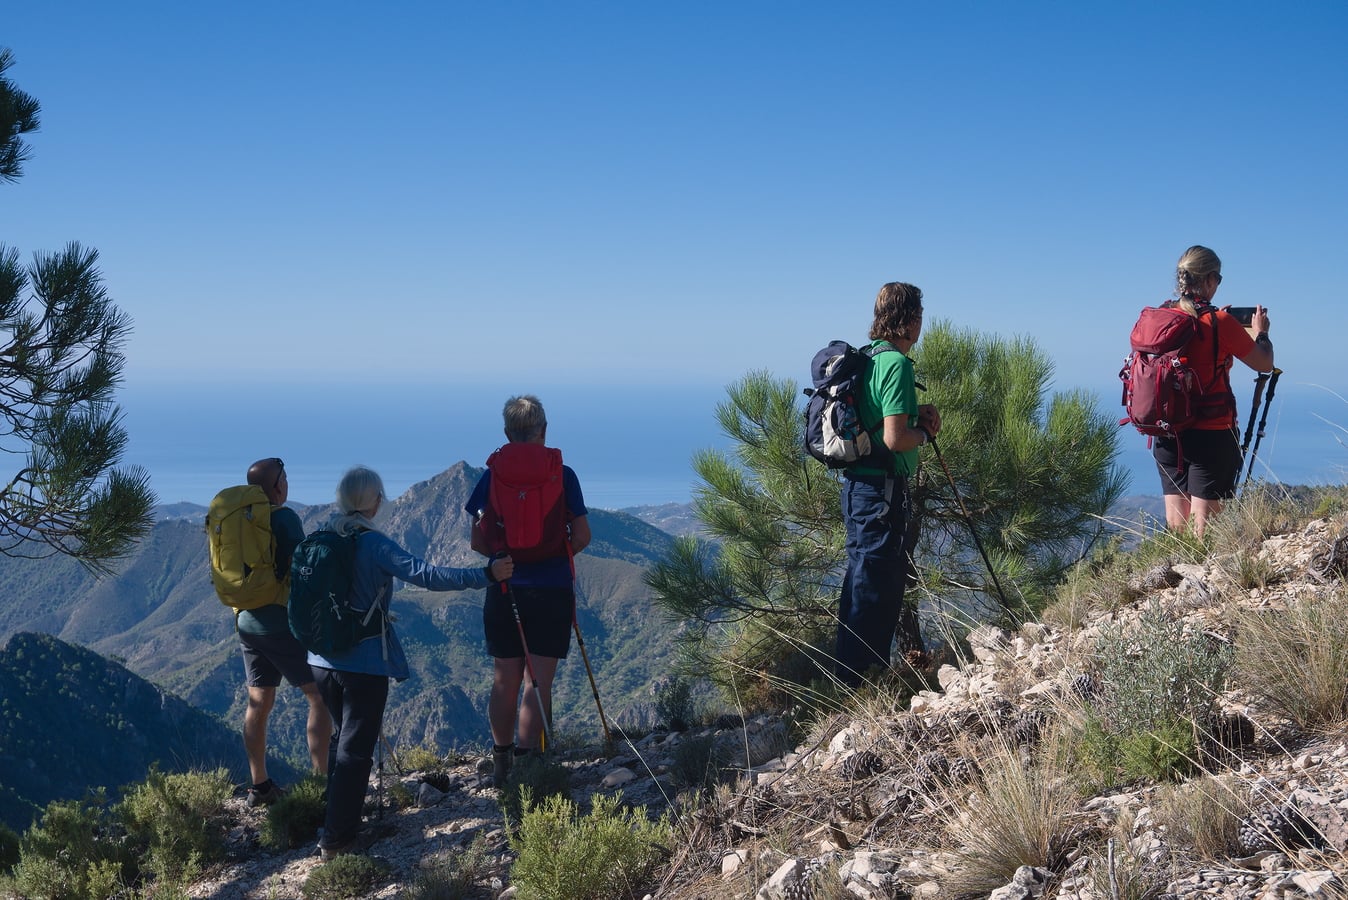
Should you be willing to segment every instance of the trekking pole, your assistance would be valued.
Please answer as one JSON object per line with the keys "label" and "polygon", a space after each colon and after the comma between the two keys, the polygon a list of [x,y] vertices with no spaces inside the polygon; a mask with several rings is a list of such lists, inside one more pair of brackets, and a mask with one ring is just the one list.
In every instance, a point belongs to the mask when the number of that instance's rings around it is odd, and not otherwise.
{"label": "trekking pole", "polygon": [[588,655],[575,610],[573,605],[573,626],[581,652],[600,718],[605,740],[605,749],[612,749],[612,739],[609,727],[604,712]]}
{"label": "trekking pole", "polygon": [[1253,469],[1259,446],[1265,434],[1265,428],[1271,403],[1274,397],[1277,383],[1283,370],[1275,367],[1272,371],[1269,379],[1262,412],[1249,459],[1245,478],[1242,484],[1247,483]]}
{"label": "trekking pole", "polygon": [[1270,373],[1259,373],[1255,380],[1255,384],[1250,412],[1241,447],[1242,464],[1246,456],[1254,430],[1256,419],[1264,389]]}
{"label": "trekking pole", "polygon": [[552,743],[548,718],[532,663],[529,649],[517,603],[508,581],[501,581],[502,592],[508,597],[517,627],[524,655],[525,667],[537,702],[542,723],[542,730],[540,738],[540,750],[545,751]]}
{"label": "trekking pole", "polygon": [[952,474],[941,453],[934,436],[931,436],[929,442],[936,456],[939,463],[946,475],[958,504],[968,524],[975,544],[987,568],[1004,608],[1009,611],[1010,605],[1003,591],[993,567],[980,539],[971,517],[959,492]]}

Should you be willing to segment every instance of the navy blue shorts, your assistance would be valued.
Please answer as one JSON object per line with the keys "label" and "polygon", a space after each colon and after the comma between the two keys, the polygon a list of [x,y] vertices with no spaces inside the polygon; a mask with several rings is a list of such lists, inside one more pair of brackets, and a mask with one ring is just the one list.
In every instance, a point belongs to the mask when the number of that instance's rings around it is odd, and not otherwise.
{"label": "navy blue shorts", "polygon": [[[1207,430],[1191,429],[1180,433],[1178,447],[1175,439],[1156,437],[1153,447],[1153,453],[1161,479],[1163,493],[1167,495],[1184,495],[1210,501],[1228,500],[1236,496],[1237,480],[1244,462],[1235,429]],[[1179,468],[1181,452],[1183,467]]]}
{"label": "navy blue shorts", "polygon": [[306,650],[291,633],[254,634],[241,632],[239,637],[244,660],[246,685],[252,687],[273,688],[279,686],[282,676],[291,684],[298,687],[314,682],[314,675],[308,663]]}
{"label": "navy blue shorts", "polygon": [[[518,607],[530,654],[564,660],[569,652],[575,597],[571,587],[512,587],[511,592]],[[494,658],[511,659],[524,657],[524,652],[510,599],[496,584],[487,589],[483,612],[483,623],[488,653]]]}

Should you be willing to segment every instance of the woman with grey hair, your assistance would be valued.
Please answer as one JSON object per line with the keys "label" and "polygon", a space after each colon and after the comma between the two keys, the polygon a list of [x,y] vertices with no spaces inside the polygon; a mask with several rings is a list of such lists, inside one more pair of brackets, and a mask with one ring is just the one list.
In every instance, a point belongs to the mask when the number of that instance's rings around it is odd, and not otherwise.
{"label": "woman with grey hair", "polygon": [[350,650],[325,656],[310,652],[307,658],[335,727],[329,751],[327,803],[324,831],[319,843],[324,861],[357,847],[362,807],[387,700],[390,677],[401,682],[410,676],[407,659],[387,616],[394,578],[433,591],[467,590],[485,587],[511,577],[515,566],[509,556],[494,560],[485,568],[452,568],[431,565],[409,553],[382,532],[374,520],[386,500],[382,479],[374,470],[358,465],[345,473],[336,490],[339,513],[327,528],[343,535],[357,535],[351,605],[361,612],[376,605],[384,612],[382,633],[366,638]]}

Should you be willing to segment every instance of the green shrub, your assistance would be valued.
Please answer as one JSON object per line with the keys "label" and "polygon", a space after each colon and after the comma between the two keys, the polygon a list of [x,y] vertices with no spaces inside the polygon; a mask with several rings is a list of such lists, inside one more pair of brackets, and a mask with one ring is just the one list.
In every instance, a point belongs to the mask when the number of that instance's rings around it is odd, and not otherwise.
{"label": "green shrub", "polygon": [[505,820],[512,825],[521,821],[528,808],[529,798],[536,804],[554,796],[567,796],[569,792],[569,774],[564,767],[542,754],[529,754],[515,759],[505,786],[499,793],[499,801]]}
{"label": "green shrub", "polygon": [[0,872],[12,870],[19,860],[19,835],[6,825],[0,822]]}
{"label": "green shrub", "polygon": [[467,900],[477,892],[477,882],[487,876],[489,860],[485,840],[480,834],[468,847],[460,851],[450,851],[437,855],[422,863],[423,871],[419,873],[407,893],[406,900]]}
{"label": "green shrub", "polygon": [[232,793],[233,785],[227,770],[165,774],[152,766],[145,781],[131,789],[116,809],[132,844],[144,853],[143,867],[163,881],[189,881],[204,863],[223,858],[224,844],[221,818],[224,802]]}
{"label": "green shrub", "polygon": [[1194,755],[1194,731],[1214,718],[1231,659],[1230,651],[1199,631],[1187,628],[1182,621],[1169,619],[1156,602],[1142,609],[1136,625],[1113,624],[1102,629],[1096,643],[1095,658],[1102,690],[1092,701],[1085,735],[1086,757],[1105,772],[1111,766],[1127,779],[1172,777],[1188,770]]}
{"label": "green shrub", "polygon": [[681,786],[694,788],[704,793],[713,789],[720,780],[722,769],[721,761],[716,758],[714,751],[714,736],[709,734],[692,737],[686,737],[675,746],[671,766],[671,772]]}
{"label": "green shrub", "polygon": [[519,857],[511,868],[511,880],[524,900],[601,900],[641,896],[641,890],[667,852],[671,831],[667,817],[651,823],[642,809],[621,809],[617,798],[595,794],[591,814],[582,817],[574,803],[563,797],[551,796],[533,805],[525,795],[527,810],[509,844]]}
{"label": "green shrub", "polygon": [[655,699],[656,720],[672,731],[684,731],[695,721],[695,714],[691,681],[680,675],[673,675],[656,682],[653,688]]}
{"label": "green shrub", "polygon": [[1149,779],[1155,781],[1173,781],[1191,772],[1195,766],[1196,741],[1192,723],[1176,720],[1157,725],[1155,730],[1142,732],[1136,731],[1126,733],[1121,736],[1118,744],[1120,764],[1125,777],[1129,779]]}
{"label": "green shrub", "polygon": [[443,770],[446,766],[446,760],[434,750],[424,747],[413,747],[396,755],[397,768],[399,772],[405,773],[416,772],[431,772]]}
{"label": "green shrub", "polygon": [[37,823],[20,838],[20,858],[14,869],[15,882],[22,896],[43,900],[103,900],[118,892],[125,884],[134,883],[137,873],[135,859],[122,840],[116,821],[108,813],[105,794],[100,788],[83,801],[54,801],[47,806]]}
{"label": "green shrub", "polygon": [[311,774],[294,786],[269,807],[260,838],[263,845],[275,849],[295,848],[316,839],[318,829],[324,822],[326,805],[323,795],[326,788],[326,776]]}
{"label": "green shrub", "polygon": [[361,900],[371,895],[375,886],[388,872],[387,866],[368,856],[353,854],[344,854],[318,867],[309,875],[301,889],[303,896],[312,900]]}

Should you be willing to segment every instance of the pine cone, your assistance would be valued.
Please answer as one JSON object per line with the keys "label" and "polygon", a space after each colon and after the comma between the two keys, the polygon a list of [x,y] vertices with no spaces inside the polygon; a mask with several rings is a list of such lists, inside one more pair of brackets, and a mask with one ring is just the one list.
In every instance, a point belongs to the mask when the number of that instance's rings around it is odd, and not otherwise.
{"label": "pine cone", "polygon": [[885,768],[882,758],[872,750],[864,750],[847,757],[840,766],[840,771],[843,777],[850,780],[863,779],[881,773]]}
{"label": "pine cone", "polygon": [[1038,743],[1041,733],[1048,720],[1047,712],[1037,709],[1027,709],[1022,711],[1012,724],[1010,733],[1015,743],[1022,746],[1031,747]]}
{"label": "pine cone", "polygon": [[928,786],[947,775],[949,771],[949,762],[945,755],[938,751],[932,751],[921,755],[914,766],[914,778],[919,786]]}
{"label": "pine cone", "polygon": [[1317,829],[1292,805],[1284,804],[1279,807],[1268,807],[1254,813],[1241,821],[1237,835],[1238,842],[1242,850],[1248,854],[1269,850],[1286,851],[1306,847],[1315,847],[1323,843]]}

